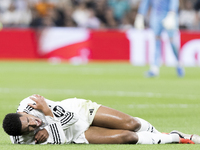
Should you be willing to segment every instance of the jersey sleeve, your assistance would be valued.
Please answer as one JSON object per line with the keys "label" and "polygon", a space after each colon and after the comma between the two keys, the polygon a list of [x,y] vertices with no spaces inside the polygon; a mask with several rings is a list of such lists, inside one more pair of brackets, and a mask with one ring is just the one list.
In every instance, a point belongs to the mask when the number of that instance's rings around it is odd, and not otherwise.
{"label": "jersey sleeve", "polygon": [[10,136],[11,142],[14,144],[35,144],[34,137],[34,135],[30,136],[32,135],[24,135],[22,136]]}
{"label": "jersey sleeve", "polygon": [[179,0],[170,0],[169,11],[172,11],[177,13],[179,8]]}
{"label": "jersey sleeve", "polygon": [[149,9],[151,3],[150,0],[142,0],[140,3],[138,13],[144,16],[146,15]]}
{"label": "jersey sleeve", "polygon": [[68,112],[70,111],[66,112],[66,113],[63,117],[62,116],[59,120],[63,129],[67,129],[74,124],[79,120],[79,118],[77,114],[73,112]]}
{"label": "jersey sleeve", "polygon": [[46,142],[42,143],[43,144],[64,144],[70,141],[66,141],[66,139],[65,134],[59,121],[60,120],[56,120],[56,119],[49,116],[46,116],[46,119],[49,124],[45,127],[45,128],[49,134],[49,136]]}
{"label": "jersey sleeve", "polygon": [[19,106],[18,107],[17,112],[24,112],[28,114],[31,113],[29,112],[33,110],[33,108],[27,104],[29,104],[29,103],[33,104],[37,104],[35,102],[28,97],[26,98],[20,102]]}
{"label": "jersey sleeve", "polygon": [[[75,112],[69,112],[65,107],[65,110],[62,106],[58,105],[54,102],[47,99],[45,99],[45,100],[50,107],[51,105],[51,108],[50,108],[54,116],[54,118],[57,118],[60,122],[63,129],[67,129],[68,128],[72,125],[78,121],[79,117]],[[29,103],[34,104],[36,103],[28,97],[26,98],[20,102],[19,106],[17,110],[17,112],[24,112],[28,114],[31,114],[31,110],[35,109],[28,105]]]}

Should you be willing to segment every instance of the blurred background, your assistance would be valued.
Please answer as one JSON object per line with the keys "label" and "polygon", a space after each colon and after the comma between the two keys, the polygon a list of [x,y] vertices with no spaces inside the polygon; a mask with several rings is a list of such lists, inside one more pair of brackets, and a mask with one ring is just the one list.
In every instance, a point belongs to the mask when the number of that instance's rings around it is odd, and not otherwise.
{"label": "blurred background", "polygon": [[[29,27],[35,28],[40,27],[82,27],[94,29],[128,29],[133,27],[134,22],[140,0],[0,0],[0,21],[3,23],[4,27],[16,27],[20,28]],[[179,7],[180,16],[179,21],[180,25],[180,29],[197,30],[200,28],[200,24],[199,9],[197,4],[196,4],[198,0],[180,0],[180,9]]]}
{"label": "blurred background", "polygon": [[[90,60],[117,60],[128,61],[135,65],[143,65],[150,64],[152,60],[152,54],[154,50],[153,42],[155,41],[150,30],[148,30],[148,22],[145,31],[139,31],[134,29],[134,23],[140,2],[140,0],[0,0],[0,28],[3,28],[0,33],[0,58],[3,59],[47,59],[54,63],[58,63],[62,61],[69,61],[75,64],[86,63]],[[180,0],[179,11],[179,24],[180,32],[177,38],[180,44],[181,60],[184,66],[196,66],[200,65],[199,55],[200,49],[198,38],[200,40],[200,21],[199,0]],[[168,38],[164,33],[163,35],[162,64],[169,66],[173,66],[176,62],[169,49]]]}

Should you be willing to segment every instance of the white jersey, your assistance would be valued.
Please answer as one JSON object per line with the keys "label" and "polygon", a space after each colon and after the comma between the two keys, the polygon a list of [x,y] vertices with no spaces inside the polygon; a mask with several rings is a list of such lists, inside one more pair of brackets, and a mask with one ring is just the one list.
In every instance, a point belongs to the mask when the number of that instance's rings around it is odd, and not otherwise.
{"label": "white jersey", "polygon": [[40,130],[45,128],[49,134],[49,136],[46,142],[40,144],[60,144],[81,143],[87,143],[88,145],[88,142],[85,138],[84,132],[88,129],[90,125],[91,125],[97,110],[97,109],[101,106],[96,103],[89,100],[80,99],[74,98],[68,99],[58,102],[56,102],[46,99],[45,100],[52,112],[54,117],[46,116],[40,111],[33,108],[28,105],[30,103],[35,104],[35,102],[28,97],[21,101],[19,106],[17,110],[17,112],[25,112],[25,113],[33,115],[41,119],[43,122],[42,126],[38,129],[26,135],[18,136],[10,136],[11,140],[13,144],[35,144],[35,140],[34,137],[36,133]]}

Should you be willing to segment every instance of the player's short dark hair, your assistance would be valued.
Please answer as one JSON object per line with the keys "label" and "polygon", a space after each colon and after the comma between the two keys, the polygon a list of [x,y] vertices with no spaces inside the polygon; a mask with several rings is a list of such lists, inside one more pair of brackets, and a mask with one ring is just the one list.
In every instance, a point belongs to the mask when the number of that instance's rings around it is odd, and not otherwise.
{"label": "player's short dark hair", "polygon": [[18,113],[10,113],[6,115],[3,121],[3,127],[5,132],[9,135],[15,136],[22,135],[22,124],[20,118],[22,115]]}

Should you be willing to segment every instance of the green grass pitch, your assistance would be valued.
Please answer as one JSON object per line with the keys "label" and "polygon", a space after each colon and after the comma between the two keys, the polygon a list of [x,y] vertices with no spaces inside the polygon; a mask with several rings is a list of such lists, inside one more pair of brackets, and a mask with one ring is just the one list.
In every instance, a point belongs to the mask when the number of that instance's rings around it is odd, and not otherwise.
{"label": "green grass pitch", "polygon": [[[143,74],[148,68],[147,66],[143,67],[137,67],[133,66],[128,63],[90,63],[86,65],[73,66],[67,63],[63,63],[55,65],[42,61],[38,62],[0,61],[0,122],[2,125],[2,121],[5,115],[10,112],[15,112],[18,105],[21,100],[33,94],[39,94],[51,100],[58,101],[68,98],[74,97],[88,99],[113,108],[134,116],[140,117],[147,120],[156,127],[159,131],[166,132],[176,129],[183,132],[200,134],[200,68],[196,67],[190,68],[185,68],[186,72],[186,76],[183,78],[178,78],[176,75],[175,68],[169,67],[161,67],[161,73],[159,77],[151,79],[145,78]],[[154,145],[94,145],[86,145],[82,144],[78,145],[74,144],[68,145],[12,145],[9,138],[4,132],[1,124],[0,131],[0,150],[12,150],[33,149],[42,150],[55,149],[64,150],[68,149],[72,150],[76,149],[87,150],[104,149],[108,150],[135,149],[153,150],[162,149],[174,149],[178,150],[195,149],[199,149],[200,145],[178,144]]]}

